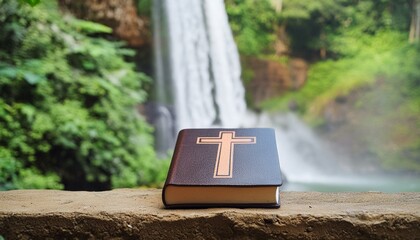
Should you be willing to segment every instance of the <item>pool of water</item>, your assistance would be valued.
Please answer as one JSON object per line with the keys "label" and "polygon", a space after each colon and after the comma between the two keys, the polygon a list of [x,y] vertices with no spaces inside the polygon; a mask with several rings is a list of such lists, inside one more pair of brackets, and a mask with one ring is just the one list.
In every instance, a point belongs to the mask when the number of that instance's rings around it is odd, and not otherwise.
{"label": "pool of water", "polygon": [[390,177],[382,176],[380,177],[375,177],[371,178],[367,177],[356,177],[344,179],[332,178],[330,179],[326,178],[324,179],[305,182],[287,182],[280,188],[284,191],[308,191],[331,192],[358,192],[375,191],[392,193],[393,192],[420,192],[420,177],[398,177],[394,176]]}

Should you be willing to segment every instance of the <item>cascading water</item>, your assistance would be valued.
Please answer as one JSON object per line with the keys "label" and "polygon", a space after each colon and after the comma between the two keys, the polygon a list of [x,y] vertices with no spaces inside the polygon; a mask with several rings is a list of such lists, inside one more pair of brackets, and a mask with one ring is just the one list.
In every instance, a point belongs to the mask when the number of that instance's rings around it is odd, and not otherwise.
{"label": "cascading water", "polygon": [[[272,127],[276,129],[279,154],[282,169],[290,184],[289,190],[308,190],[304,185],[311,185],[310,190],[324,190],[313,186],[315,184],[340,184],[339,188],[326,190],[374,190],[389,191],[391,185],[396,181],[388,181],[379,187],[370,188],[362,188],[370,179],[353,174],[351,170],[359,171],[362,166],[355,166],[351,160],[342,155],[335,154],[328,145],[322,142],[312,131],[309,127],[292,114],[269,115],[264,113],[258,115],[247,110],[244,98],[244,88],[240,79],[240,65],[238,52],[230,30],[223,0],[154,0],[153,5],[153,15],[154,31],[156,103],[151,106],[154,110],[150,117],[156,130],[157,145],[157,151],[164,154],[169,149],[173,149],[176,133],[183,128],[196,128],[223,127],[227,128],[246,127]],[[407,184],[405,189],[400,187],[399,190],[411,190],[417,188]],[[297,182],[302,186],[296,186]]]}
{"label": "cascading water", "polygon": [[[155,122],[157,133],[158,143],[174,139],[175,133],[182,128],[207,127],[236,127],[275,126],[271,120],[264,120],[249,124],[256,115],[250,113],[245,117],[244,89],[240,79],[240,68],[238,52],[233,40],[223,2],[219,0],[184,0],[178,1],[160,0],[154,2],[154,7],[156,83],[158,105],[156,107],[158,114]],[[286,174],[290,176],[290,180],[309,180],[316,175],[315,170],[306,165],[306,171],[300,171],[307,156],[302,156],[302,151],[296,151],[295,140],[289,141],[295,136],[281,128],[277,129],[281,152],[284,157],[282,165]],[[297,137],[298,140],[307,138],[315,142],[308,131],[303,131],[306,135]],[[313,150],[306,154],[313,160],[314,153],[319,155],[319,151]],[[160,150],[166,150],[171,147],[170,142],[160,146]],[[306,143],[301,144],[301,150],[306,146],[317,147]],[[290,117],[283,120],[287,122],[293,121]]]}
{"label": "cascading water", "polygon": [[251,127],[260,126],[276,128],[276,139],[278,146],[279,155],[282,169],[286,174],[288,181],[297,182],[308,182],[321,181],[322,176],[328,175],[331,176],[336,170],[346,171],[345,166],[340,165],[334,153],[330,150],[328,145],[319,139],[309,127],[305,124],[295,115],[291,113],[285,114],[270,115],[265,113],[257,115],[251,112],[248,112],[247,122],[246,126]]}
{"label": "cascading water", "polygon": [[[208,127],[239,127],[246,108],[244,97],[244,90],[240,77],[241,72],[238,52],[229,25],[223,0],[183,0],[177,1],[159,0],[154,2],[153,10],[154,18],[154,25],[156,80],[158,110],[155,119],[156,130],[163,133],[157,133],[158,150],[163,151],[173,146],[173,133],[183,128]],[[167,121],[173,119],[172,123]]]}
{"label": "cascading water", "polygon": [[263,114],[259,116],[251,112],[247,113],[244,97],[244,89],[240,77],[239,55],[230,30],[223,0],[182,0],[178,1],[160,0],[154,2],[154,28],[157,101],[155,124],[160,151],[165,151],[173,147],[173,141],[177,131],[183,128],[208,127],[276,127],[282,166],[283,170],[290,181],[312,181],[319,176],[319,166],[326,165],[322,169],[328,169],[333,166],[325,161],[331,158],[310,130],[301,123],[296,117],[289,115],[274,119]]}

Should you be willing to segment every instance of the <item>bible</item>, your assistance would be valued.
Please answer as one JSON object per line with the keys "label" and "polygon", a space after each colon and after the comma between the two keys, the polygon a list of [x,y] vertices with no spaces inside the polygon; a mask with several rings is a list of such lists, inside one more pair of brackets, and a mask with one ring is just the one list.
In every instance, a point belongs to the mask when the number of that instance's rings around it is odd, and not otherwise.
{"label": "bible", "polygon": [[276,208],[280,207],[280,199],[279,190],[282,180],[274,129],[265,128],[215,129],[184,129],[179,132],[169,171],[162,193],[162,199],[166,208],[218,207],[259,207]]}

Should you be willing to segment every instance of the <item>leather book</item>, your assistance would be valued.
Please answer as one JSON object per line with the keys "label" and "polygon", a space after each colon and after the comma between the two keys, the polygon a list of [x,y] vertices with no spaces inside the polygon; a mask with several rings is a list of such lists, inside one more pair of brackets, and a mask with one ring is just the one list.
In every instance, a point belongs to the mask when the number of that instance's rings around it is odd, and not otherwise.
{"label": "leather book", "polygon": [[259,207],[276,208],[280,207],[279,188],[282,184],[282,180],[274,130],[269,128],[243,128],[239,129],[184,129],[179,132],[167,178],[162,193],[162,200],[166,208],[221,207]]}

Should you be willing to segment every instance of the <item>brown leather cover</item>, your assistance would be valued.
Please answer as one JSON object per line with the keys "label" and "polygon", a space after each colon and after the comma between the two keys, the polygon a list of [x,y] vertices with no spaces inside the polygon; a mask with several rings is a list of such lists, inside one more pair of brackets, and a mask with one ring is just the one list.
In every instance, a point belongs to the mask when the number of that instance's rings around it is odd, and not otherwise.
{"label": "brown leather cover", "polygon": [[[215,128],[213,129],[184,129],[179,132],[177,141],[166,181],[164,187],[162,196],[163,202],[166,207],[203,207],[200,205],[185,205],[171,206],[165,203],[165,189],[168,185],[191,186],[201,186],[205,187],[218,186],[246,187],[265,186],[280,186],[282,181],[274,129],[268,128],[253,128],[225,129]],[[248,139],[255,136],[254,143],[251,139],[249,144],[234,144],[232,159],[232,169],[230,178],[215,178],[215,167],[218,156],[219,144],[200,144],[200,138],[206,138],[215,139],[221,136],[221,132],[234,132],[234,139]],[[239,205],[232,204],[224,206],[250,207],[278,207],[278,205],[268,204]],[[203,205],[205,207],[214,205]],[[219,207],[224,205],[215,205]]]}

